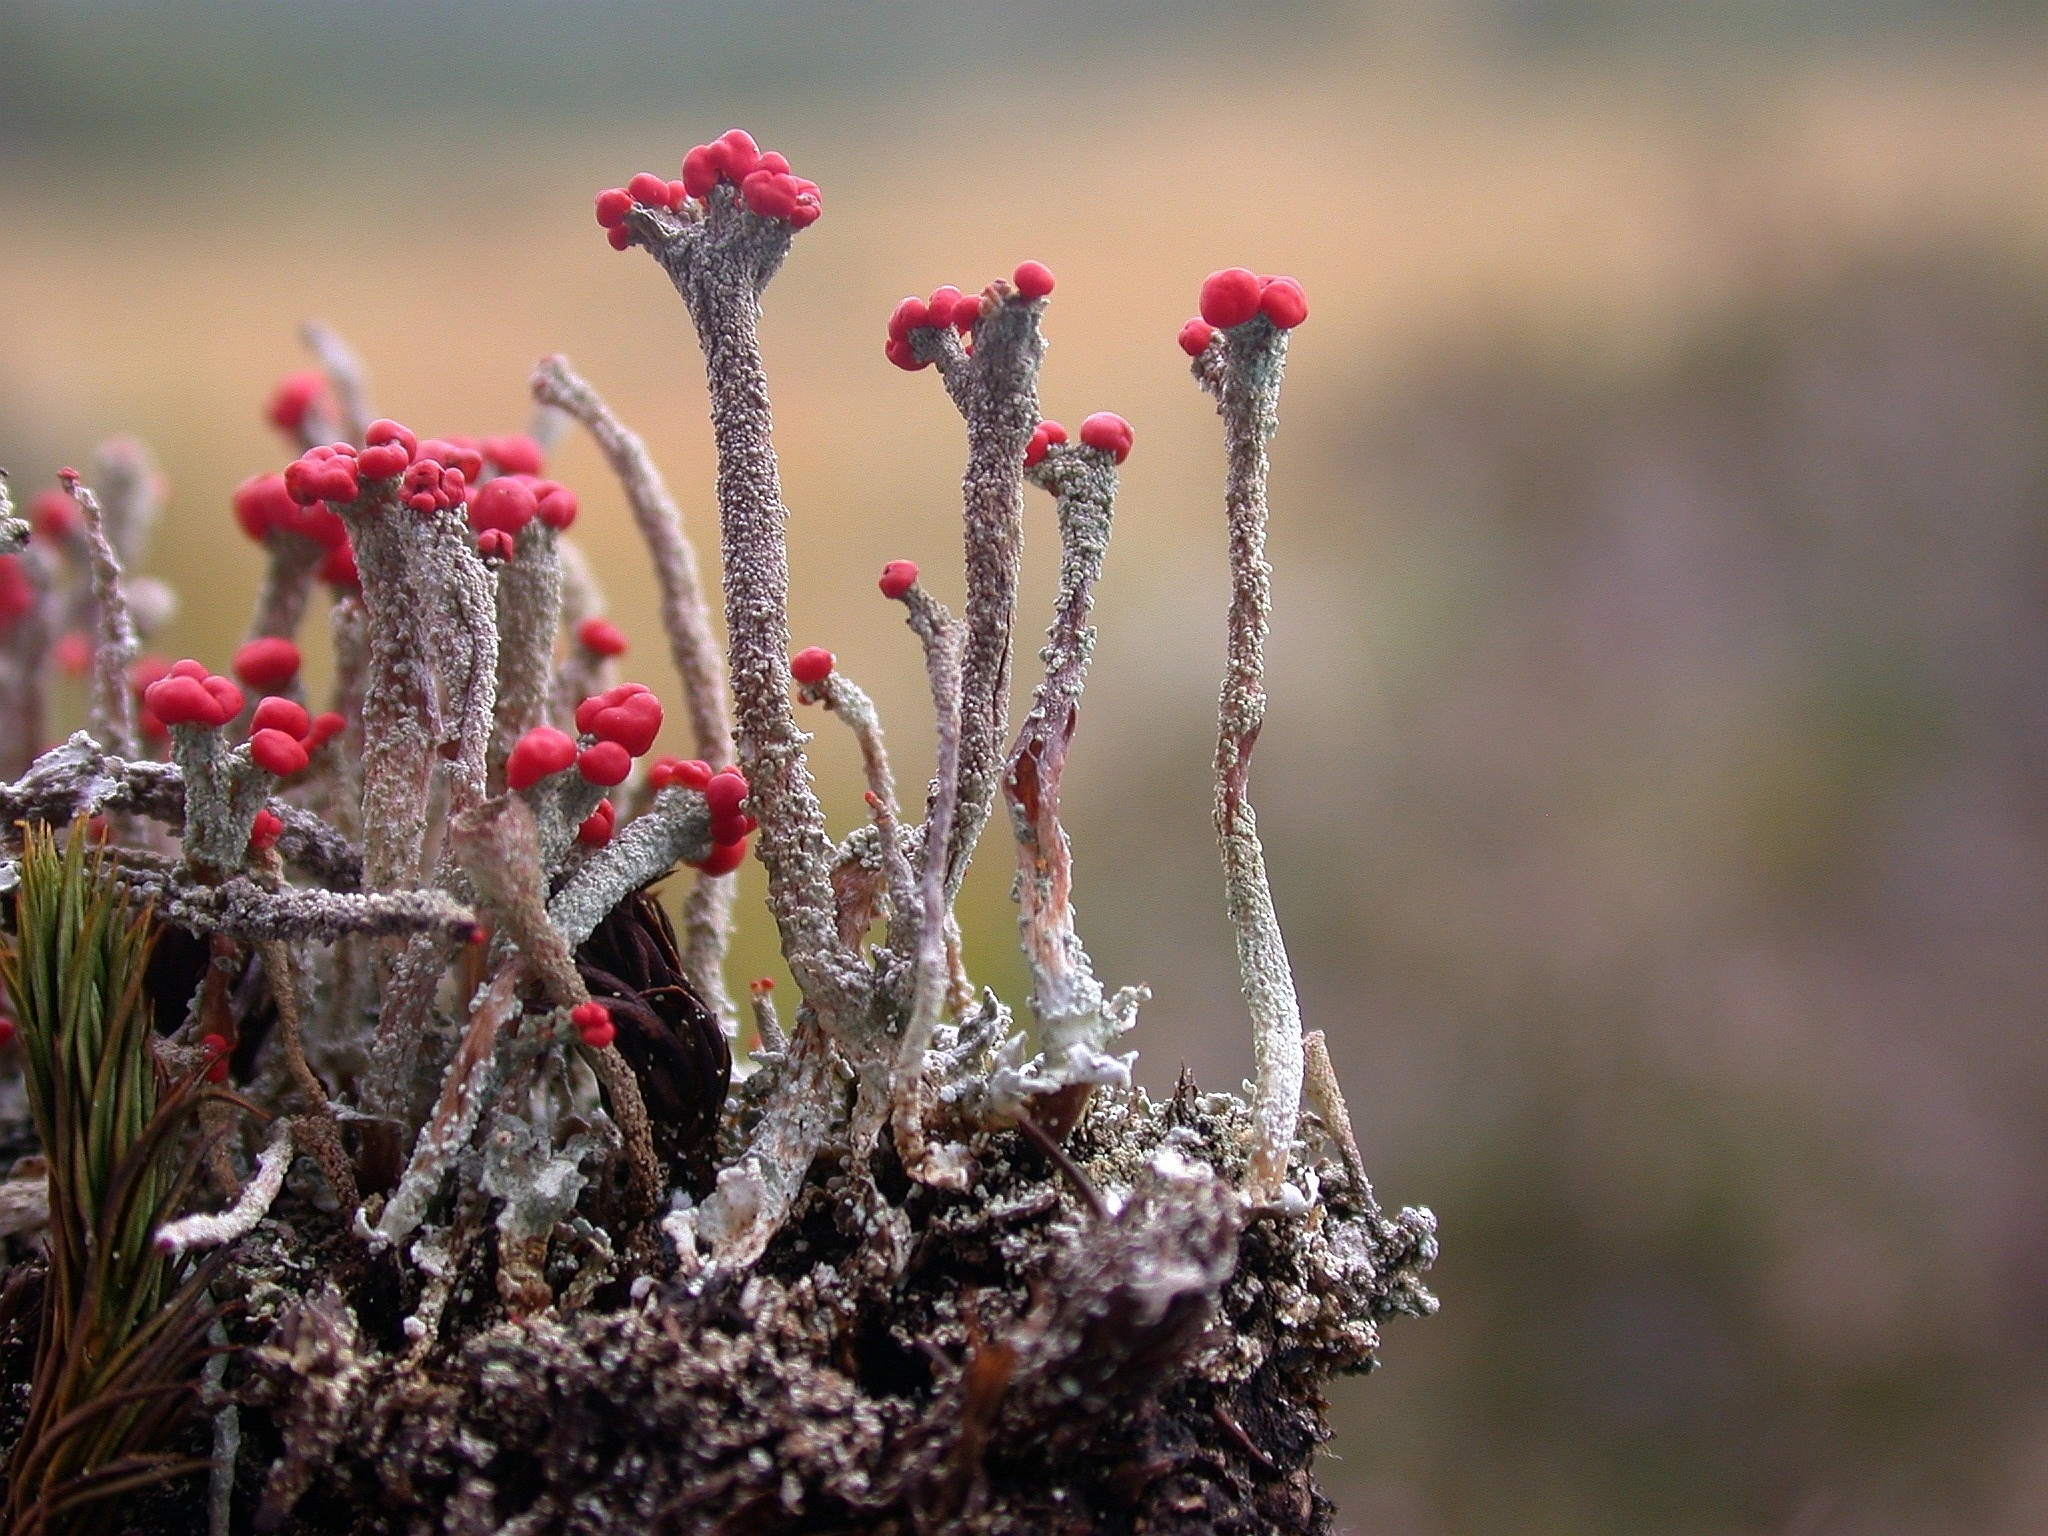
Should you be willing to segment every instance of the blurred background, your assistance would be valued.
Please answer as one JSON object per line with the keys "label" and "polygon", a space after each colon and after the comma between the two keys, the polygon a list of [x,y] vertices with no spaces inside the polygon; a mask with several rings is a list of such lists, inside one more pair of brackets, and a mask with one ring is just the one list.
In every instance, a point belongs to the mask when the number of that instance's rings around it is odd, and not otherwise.
{"label": "blurred background", "polygon": [[[2048,10],[2024,2],[1208,0],[462,4],[447,0],[0,0],[0,457],[27,496],[115,429],[145,436],[176,489],[149,566],[184,594],[162,648],[223,663],[246,618],[259,563],[227,516],[231,487],[287,457],[260,408],[316,314],[364,353],[379,409],[430,433],[520,430],[533,359],[564,350],[655,448],[708,558],[716,555],[700,357],[679,303],[647,259],[605,247],[589,199],[738,122],[823,185],[826,212],[773,286],[765,326],[793,529],[794,643],[827,645],[882,704],[908,782],[931,761],[918,657],[872,573],[908,555],[955,601],[960,427],[936,380],[885,364],[882,322],[902,293],[977,286],[1033,256],[1058,273],[1042,399],[1056,418],[1115,408],[1137,428],[1099,611],[1101,643],[1066,792],[1084,929],[1104,979],[1155,988],[1134,1042],[1155,1088],[1186,1061],[1213,1087],[1250,1066],[1207,809],[1224,597],[1218,426],[1172,341],[1205,272],[1230,263],[1299,276],[1315,309],[1296,339],[1275,456],[1273,702],[1253,785],[1309,1023],[1327,1030],[1382,1197],[1440,1213],[1442,1315],[1388,1328],[1381,1372],[1337,1385],[1328,1485],[1352,1533],[2027,1533],[2048,1530],[2048,262]],[[673,694],[647,571],[619,496],[586,441],[569,438],[550,468],[584,499],[579,532],[636,647],[627,671]],[[989,842],[966,911],[977,975],[1021,999],[1004,847]],[[827,718],[814,755],[838,830],[861,815],[852,746]],[[1027,627],[1050,612],[1050,505],[1033,495]],[[750,906],[734,979],[776,971],[764,913]]]}

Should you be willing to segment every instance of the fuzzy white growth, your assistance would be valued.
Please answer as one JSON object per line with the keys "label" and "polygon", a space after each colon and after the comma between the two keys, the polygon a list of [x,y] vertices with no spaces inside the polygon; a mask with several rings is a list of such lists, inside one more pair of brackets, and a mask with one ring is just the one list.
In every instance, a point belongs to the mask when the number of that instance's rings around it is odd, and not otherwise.
{"label": "fuzzy white growth", "polygon": [[192,1249],[218,1246],[248,1234],[264,1218],[281,1190],[291,1158],[292,1146],[289,1124],[279,1121],[258,1161],[255,1174],[245,1186],[235,1204],[228,1211],[184,1217],[160,1227],[154,1240],[160,1251],[175,1255]]}

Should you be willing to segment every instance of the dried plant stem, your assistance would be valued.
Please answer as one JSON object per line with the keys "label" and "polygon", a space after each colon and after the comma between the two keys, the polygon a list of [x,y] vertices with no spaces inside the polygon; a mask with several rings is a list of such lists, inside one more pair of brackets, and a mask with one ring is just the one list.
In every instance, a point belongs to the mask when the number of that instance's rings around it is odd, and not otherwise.
{"label": "dried plant stem", "polygon": [[1338,1081],[1323,1030],[1306,1032],[1303,1038],[1305,1065],[1305,1092],[1330,1138],[1335,1144],[1354,1190],[1369,1208],[1375,1208],[1371,1189],[1344,1096]]}

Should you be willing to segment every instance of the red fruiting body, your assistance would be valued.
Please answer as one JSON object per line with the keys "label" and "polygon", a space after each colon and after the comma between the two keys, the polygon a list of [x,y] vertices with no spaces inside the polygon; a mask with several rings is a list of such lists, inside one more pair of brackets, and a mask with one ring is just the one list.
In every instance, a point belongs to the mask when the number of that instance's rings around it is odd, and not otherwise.
{"label": "red fruiting body", "polygon": [[483,466],[482,453],[473,441],[462,436],[428,440],[417,444],[413,454],[415,460],[430,459],[447,468],[459,471],[465,481],[473,483],[481,479]]}
{"label": "red fruiting body", "polygon": [[885,597],[894,600],[902,598],[917,581],[919,573],[916,563],[909,560],[894,560],[884,565],[879,582],[880,590]]}
{"label": "red fruiting body", "polygon": [[627,683],[585,699],[576,710],[577,729],[622,746],[634,758],[643,755],[650,749],[662,723],[663,711],[658,698],[642,684]]}
{"label": "red fruiting body", "polygon": [[885,341],[885,355],[891,363],[906,371],[917,371],[927,366],[927,362],[919,358],[907,340],[899,340],[892,337]]}
{"label": "red fruiting body", "polygon": [[0,633],[10,628],[34,607],[36,599],[35,590],[16,555],[0,556]]}
{"label": "red fruiting body", "polygon": [[616,1029],[609,1010],[602,1002],[587,1001],[571,1009],[571,1021],[582,1044],[591,1049],[601,1050],[609,1046],[616,1037]]}
{"label": "red fruiting body", "polygon": [[679,210],[690,196],[686,183],[680,179],[667,182],[668,194],[668,206],[673,210]]}
{"label": "red fruiting body", "polygon": [[304,742],[310,733],[311,721],[305,707],[283,696],[272,696],[259,701],[251,721],[251,733],[264,730],[281,731],[295,740]]}
{"label": "red fruiting body", "polygon": [[732,873],[744,860],[747,850],[747,842],[742,838],[733,842],[715,844],[711,854],[694,866],[707,876],[720,876]]}
{"label": "red fruiting body", "polygon": [[751,829],[751,820],[740,811],[748,792],[747,783],[735,768],[727,768],[712,776],[703,790],[711,818],[711,831],[714,843],[732,843],[741,840]]}
{"label": "red fruiting body", "polygon": [[611,839],[615,828],[616,812],[610,799],[600,801],[595,811],[578,825],[577,840],[580,845],[595,848],[605,846]]}
{"label": "red fruiting body", "polygon": [[587,783],[601,787],[612,787],[622,783],[631,771],[632,758],[627,748],[616,741],[602,740],[581,752],[577,760],[578,771]]}
{"label": "red fruiting body", "polygon": [[790,169],[788,160],[778,152],[770,151],[761,151],[757,170],[776,173],[788,173]]}
{"label": "red fruiting body", "polygon": [[1294,278],[1282,276],[1265,280],[1260,300],[1260,311],[1277,327],[1284,330],[1293,328],[1304,322],[1308,316],[1308,306],[1304,290]]}
{"label": "red fruiting body", "polygon": [[412,461],[417,449],[416,435],[401,424],[388,419],[381,419],[370,424],[365,433],[365,445],[358,455],[358,461],[362,474],[369,477],[387,479],[400,475]]}
{"label": "red fruiting body", "polygon": [[518,533],[537,515],[539,503],[533,484],[523,473],[501,475],[485,483],[470,499],[468,515],[471,526],[478,531],[495,530],[511,535]]}
{"label": "red fruiting body", "polygon": [[539,726],[528,730],[515,744],[506,761],[506,782],[513,790],[524,790],[553,774],[566,769],[577,760],[577,748],[573,738],[553,727]]}
{"label": "red fruiting body", "polygon": [[534,491],[537,498],[537,515],[542,523],[557,530],[565,530],[575,522],[578,511],[578,502],[573,492],[551,481],[540,481],[535,484]]}
{"label": "red fruiting body", "polygon": [[577,637],[582,646],[599,656],[614,657],[624,654],[629,646],[626,637],[615,625],[600,617],[591,617],[583,621],[577,628]]}
{"label": "red fruiting body", "polygon": [[406,469],[400,483],[400,500],[415,513],[427,515],[463,505],[467,497],[467,477],[461,468],[449,467],[424,453]]}
{"label": "red fruiting body", "polygon": [[796,179],[787,174],[758,169],[747,176],[741,184],[742,197],[750,210],[760,217],[793,221],[799,205],[799,191]]}
{"label": "red fruiting body", "polygon": [[1126,459],[1132,446],[1134,435],[1129,423],[1114,413],[1101,411],[1086,418],[1080,429],[1080,440],[1087,446],[1112,454],[1115,461],[1120,464]]}
{"label": "red fruiting body", "polygon": [[266,807],[256,813],[252,825],[249,846],[252,851],[261,851],[274,846],[283,831],[283,824],[280,818]]}
{"label": "red fruiting body", "polygon": [[633,239],[629,229],[622,225],[606,232],[607,243],[616,251],[624,251],[630,248]]}
{"label": "red fruiting body", "polygon": [[230,1063],[228,1059],[231,1047],[227,1039],[218,1033],[208,1033],[202,1037],[199,1043],[208,1063],[204,1070],[205,1079],[209,1082],[220,1083],[228,1079]]}
{"label": "red fruiting body", "polygon": [[1063,444],[1069,439],[1066,430],[1058,421],[1042,420],[1034,429],[1031,437],[1027,443],[1023,462],[1028,467],[1033,466],[1043,460],[1049,446]]}
{"label": "red fruiting body", "polygon": [[71,630],[59,637],[52,649],[52,657],[58,669],[69,676],[82,676],[90,669],[93,656],[92,642],[82,630]]}
{"label": "red fruiting body", "polygon": [[360,580],[352,548],[346,541],[332,549],[324,560],[319,573],[320,579],[337,588],[359,588]]}
{"label": "red fruiting body", "polygon": [[652,206],[666,208],[668,204],[668,183],[666,179],[647,172],[640,172],[630,178],[626,190],[631,200]]}
{"label": "red fruiting body", "polygon": [[271,423],[282,430],[295,433],[301,429],[307,412],[325,390],[325,377],[315,370],[293,374],[280,381],[274,390],[266,407],[266,416]]}
{"label": "red fruiting body", "polygon": [[597,223],[607,230],[616,229],[622,224],[634,201],[633,195],[625,189],[613,188],[598,192],[595,201],[595,212]]}
{"label": "red fruiting body", "polygon": [[488,529],[477,536],[476,550],[479,557],[487,560],[508,561],[515,557],[515,545],[512,536],[499,529]]}
{"label": "red fruiting body", "polygon": [[1036,261],[1027,260],[1016,267],[1012,281],[1017,290],[1026,300],[1037,300],[1045,297],[1053,291],[1055,284],[1054,276],[1046,266]]}
{"label": "red fruiting body", "polygon": [[261,637],[245,643],[234,654],[231,667],[241,682],[261,691],[274,691],[288,684],[299,672],[302,662],[300,650],[291,640],[280,637]]}
{"label": "red fruiting body", "polygon": [[138,698],[150,685],[166,676],[170,675],[171,669],[170,663],[160,656],[146,655],[136,659],[130,668],[129,677],[130,686]]}
{"label": "red fruiting body", "polygon": [[249,740],[250,760],[266,771],[280,778],[289,777],[304,770],[308,762],[308,754],[298,739],[280,729],[262,729],[253,733]]}
{"label": "red fruiting body", "polygon": [[1209,322],[1199,317],[1195,317],[1186,322],[1178,334],[1178,344],[1185,353],[1192,357],[1201,355],[1208,346],[1215,329]]}
{"label": "red fruiting body", "polygon": [[809,685],[821,684],[833,671],[835,660],[833,653],[821,647],[807,647],[793,655],[790,665],[792,677],[799,683]]}
{"label": "red fruiting body", "polygon": [[65,543],[82,531],[82,517],[70,496],[60,489],[48,489],[37,495],[30,505],[29,517],[37,536],[54,543]]}
{"label": "red fruiting body", "polygon": [[952,325],[955,310],[964,300],[959,289],[950,285],[942,285],[925,301],[927,317],[926,323],[936,328],[943,328]]}
{"label": "red fruiting body", "polygon": [[665,756],[653,760],[649,774],[649,784],[655,791],[674,786],[703,791],[713,777],[713,770],[702,760],[686,760]]}
{"label": "red fruiting body", "polygon": [[304,744],[310,754],[330,739],[344,731],[347,723],[342,714],[328,710],[313,718],[304,735]]}
{"label": "red fruiting body", "polygon": [[690,196],[703,197],[715,187],[719,178],[719,170],[713,159],[709,146],[699,145],[691,149],[685,156],[682,163],[682,185]]}
{"label": "red fruiting body", "polygon": [[910,296],[900,301],[892,312],[888,322],[888,336],[895,340],[907,340],[912,331],[932,324],[929,305],[925,300]]}
{"label": "red fruiting body", "polygon": [[147,687],[143,701],[152,714],[166,726],[189,726],[218,729],[239,714],[243,700],[239,689],[225,679],[210,677],[197,662],[181,661],[164,677]]}
{"label": "red fruiting body", "polygon": [[1229,268],[1212,273],[1204,280],[1200,292],[1199,309],[1202,318],[1214,327],[1228,329],[1248,321],[1258,312],[1262,286],[1257,275],[1243,268]]}
{"label": "red fruiting body", "polygon": [[285,480],[281,473],[249,477],[237,488],[232,499],[233,512],[238,524],[249,539],[260,542],[285,519],[296,517],[300,509],[286,489]]}
{"label": "red fruiting body", "polygon": [[539,475],[544,467],[544,455],[539,443],[524,433],[483,438],[481,447],[484,458],[503,475]]}
{"label": "red fruiting body", "polygon": [[758,169],[761,153],[755,140],[744,129],[734,128],[721,135],[714,149],[723,148],[722,169],[727,178],[737,183]]}
{"label": "red fruiting body", "polygon": [[319,502],[353,502],[360,493],[356,450],[347,443],[314,447],[287,468],[284,474],[285,486],[292,500],[304,507]]}
{"label": "red fruiting body", "polygon": [[951,321],[955,329],[964,335],[970,332],[979,320],[981,301],[980,295],[966,295],[956,301]]}

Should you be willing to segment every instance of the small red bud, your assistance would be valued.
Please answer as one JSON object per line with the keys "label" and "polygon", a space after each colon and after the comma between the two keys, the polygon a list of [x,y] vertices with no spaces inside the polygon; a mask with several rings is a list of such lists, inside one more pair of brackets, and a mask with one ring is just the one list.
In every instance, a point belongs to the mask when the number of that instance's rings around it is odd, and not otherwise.
{"label": "small red bud", "polygon": [[499,561],[509,561],[515,557],[515,543],[511,536],[500,529],[492,528],[484,531],[477,536],[476,550],[480,558]]}
{"label": "small red bud", "polygon": [[1247,321],[1258,312],[1262,286],[1257,275],[1244,268],[1230,268],[1211,273],[1201,286],[1199,307],[1202,318],[1219,329],[1228,329]]}
{"label": "small red bud", "polygon": [[821,684],[832,672],[835,664],[833,653],[820,647],[807,647],[793,655],[790,665],[792,677],[799,683],[807,685]]}
{"label": "small red bud", "polygon": [[587,847],[603,847],[610,841],[615,828],[616,812],[611,799],[600,800],[595,811],[579,825],[577,836],[578,843]]}
{"label": "small red bud", "polygon": [[253,733],[248,744],[252,761],[259,767],[280,778],[287,778],[304,770],[308,763],[308,754],[299,740],[280,729],[262,729]]}
{"label": "small red bud", "polygon": [[290,683],[300,670],[302,662],[301,654],[296,644],[287,638],[271,636],[251,640],[237,649],[232,660],[233,671],[242,682],[261,691],[274,691]]}
{"label": "small red bud", "polygon": [[892,600],[901,599],[917,582],[919,569],[915,562],[905,559],[899,559],[887,563],[882,570],[879,586],[883,595]]}
{"label": "small red bud", "polygon": [[1305,321],[1309,312],[1305,292],[1297,281],[1290,277],[1275,277],[1265,283],[1260,301],[1260,310],[1279,329],[1292,329]]}
{"label": "small red bud", "polygon": [[598,192],[595,201],[595,213],[598,224],[607,230],[618,228],[622,224],[634,201],[634,196],[625,189],[611,188]]}
{"label": "small red bud", "polygon": [[640,172],[630,178],[626,190],[630,198],[636,202],[659,207],[667,206],[667,180],[648,172]]}
{"label": "small red bud", "polygon": [[251,727],[252,733],[267,730],[280,731],[298,741],[305,742],[312,724],[305,708],[291,699],[280,696],[272,696],[264,699],[258,704],[252,716]]}
{"label": "small red bud", "polygon": [[1026,300],[1037,300],[1045,297],[1053,291],[1055,284],[1054,276],[1046,266],[1036,261],[1028,260],[1016,267],[1012,281],[1017,290]]}
{"label": "small red bud", "polygon": [[576,1005],[571,1011],[571,1022],[583,1044],[590,1049],[601,1050],[612,1044],[616,1036],[616,1029],[609,1010],[603,1003],[592,1000]]}
{"label": "small red bud", "polygon": [[1200,356],[1206,349],[1214,333],[1214,327],[1207,321],[1198,316],[1186,322],[1178,334],[1178,344],[1189,357]]}
{"label": "small red bud", "polygon": [[617,626],[600,617],[590,617],[581,622],[576,631],[579,643],[586,649],[601,657],[614,657],[624,654],[629,646],[626,637]]}
{"label": "small red bud", "polygon": [[732,873],[744,861],[747,850],[746,841],[742,838],[729,843],[715,843],[711,853],[695,866],[704,874],[710,876],[720,876]]}
{"label": "small red bud", "polygon": [[587,783],[601,787],[613,787],[623,782],[630,772],[632,757],[627,748],[616,741],[603,740],[582,751],[577,758],[578,771]]}
{"label": "small red bud", "polygon": [[1090,416],[1081,424],[1080,439],[1087,446],[1112,454],[1116,463],[1121,464],[1127,458],[1132,446],[1134,435],[1129,423],[1115,413],[1101,412]]}
{"label": "small red bud", "polygon": [[264,851],[275,845],[283,830],[282,820],[266,807],[258,810],[253,820],[249,846],[252,851]]}
{"label": "small red bud", "polygon": [[227,1081],[229,1073],[229,1056],[231,1048],[228,1039],[217,1033],[206,1033],[199,1043],[208,1063],[204,1070],[205,1080],[214,1083]]}
{"label": "small red bud", "polygon": [[513,790],[525,790],[550,775],[568,768],[577,760],[577,748],[573,738],[553,727],[539,726],[528,730],[515,744],[506,761],[506,781]]}

